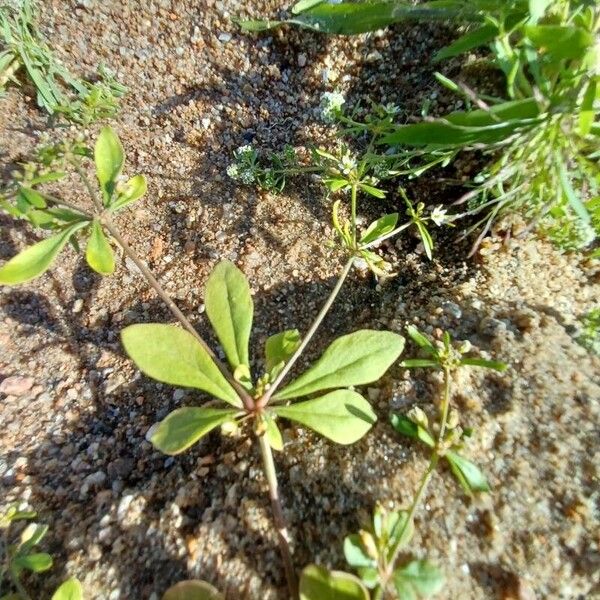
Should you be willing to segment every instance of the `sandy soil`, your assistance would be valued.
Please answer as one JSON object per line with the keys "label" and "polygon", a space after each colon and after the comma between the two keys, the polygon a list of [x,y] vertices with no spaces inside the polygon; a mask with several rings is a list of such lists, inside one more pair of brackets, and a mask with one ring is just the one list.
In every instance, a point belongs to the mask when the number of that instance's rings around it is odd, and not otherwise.
{"label": "sandy soil", "polygon": [[[270,1],[250,9],[239,1],[55,1],[43,2],[39,23],[67,64],[85,75],[104,61],[131,90],[115,123],[127,151],[127,174],[146,173],[150,186],[147,198],[119,221],[120,227],[194,323],[210,338],[202,311],[202,283],[219,258],[233,259],[250,278],[256,306],[255,348],[271,333],[293,326],[305,330],[334,283],[341,257],[328,248],[330,202],[317,182],[299,178],[279,197],[236,186],[224,173],[234,147],[250,142],[263,149],[278,149],[287,141],[297,146],[331,141],[333,132],[319,122],[315,110],[322,92],[340,88],[353,100],[368,98],[400,103],[405,118],[418,114],[425,98],[436,112],[461,104],[436,85],[428,59],[452,34],[443,26],[402,26],[380,35],[336,40],[285,29],[259,38],[241,35],[229,18],[236,14],[275,14],[280,2]],[[80,577],[89,599],[158,599],[169,584],[190,576],[207,578],[234,599],[284,599],[285,588],[256,448],[245,431],[236,440],[213,435],[180,457],[168,458],[154,451],[144,437],[149,427],[177,406],[202,402],[201,394],[162,386],[140,375],[122,353],[118,336],[124,324],[172,319],[126,260],[112,279],[100,279],[70,249],[56,267],[35,284],[0,291],[0,378],[17,375],[35,379],[28,393],[0,398],[0,492],[3,503],[20,499],[30,503],[50,526],[48,544],[57,564],[47,577],[30,580],[37,598],[46,598],[67,573]],[[384,248],[400,269],[400,276],[379,287],[355,272],[306,358],[312,359],[337,335],[363,327],[402,329],[411,322],[435,336],[443,329],[512,366],[504,375],[468,371],[455,381],[455,402],[475,431],[468,453],[488,474],[494,491],[473,501],[463,495],[448,472],[441,470],[428,491],[409,554],[427,555],[445,568],[448,582],[439,599],[478,600],[524,598],[528,586],[538,599],[585,600],[600,597],[598,500],[600,361],[576,344],[577,318],[592,308],[600,294],[599,266],[579,257],[562,255],[544,241],[490,241],[476,260],[467,262],[468,243],[458,243],[453,232],[437,232],[437,256],[429,264],[411,236]],[[441,384],[435,374],[394,368],[377,386],[365,390],[381,419],[370,434],[353,447],[336,447],[297,427],[286,428],[287,451],[277,459],[298,569],[311,561],[344,569],[341,541],[369,514],[376,500],[398,507],[408,503],[427,461],[422,449],[397,437],[388,424],[388,414],[417,404],[433,416]],[[5,172],[35,144],[45,121],[30,99],[13,89],[0,103],[0,145]],[[36,237],[28,229],[1,216],[0,257],[7,258]],[[461,192],[429,176],[416,184],[412,192],[428,204],[452,198]],[[364,205],[365,219],[375,218],[397,206],[394,197]],[[457,61],[442,66],[450,76],[464,68]],[[75,189],[62,190],[73,200],[82,200]]]}

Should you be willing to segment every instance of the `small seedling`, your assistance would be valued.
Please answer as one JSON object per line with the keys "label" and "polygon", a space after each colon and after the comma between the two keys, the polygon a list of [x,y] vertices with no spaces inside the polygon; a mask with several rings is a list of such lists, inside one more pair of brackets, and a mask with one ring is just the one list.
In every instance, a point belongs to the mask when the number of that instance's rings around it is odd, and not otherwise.
{"label": "small seedling", "polygon": [[[40,544],[47,532],[49,526],[33,522],[37,515],[34,511],[20,509],[18,505],[10,505],[0,515],[0,600],[33,600],[21,582],[23,572],[42,573],[49,570],[54,562],[48,553],[36,551],[36,547]],[[52,600],[82,600],[81,586],[77,580],[73,578],[63,583],[52,596]],[[21,531],[16,541],[11,537],[13,524],[21,522],[30,521]]]}
{"label": "small seedling", "polygon": [[[378,380],[403,351],[404,339],[393,332],[362,330],[336,339],[309,369],[282,388],[283,380],[302,353],[338,292],[352,262],[348,265],[325,306],[303,340],[297,330],[290,330],[273,335],[266,341],[264,355],[265,370],[257,377],[252,373],[249,346],[253,317],[253,303],[248,282],[240,270],[226,260],[218,264],[207,280],[204,297],[206,312],[229,363],[229,369],[222,364],[201,338],[172,325],[150,324],[129,326],[121,332],[124,349],[142,372],[163,383],[202,390],[223,403],[225,407],[188,407],[176,409],[154,428],[149,439],[158,450],[170,455],[183,452],[219,426],[250,422],[260,445],[291,596],[296,594],[295,577],[288,546],[288,535],[282,516],[276,474],[271,449],[284,451],[278,420],[282,418],[296,422],[337,443],[351,444],[363,437],[377,419],[368,401],[349,386],[359,386]],[[315,399],[298,400],[316,394]]]}
{"label": "small seedling", "polygon": [[51,49],[37,29],[34,22],[34,6],[30,0],[23,0],[18,3],[19,7],[0,6],[0,95],[8,84],[21,85],[18,77],[21,72],[25,73],[37,91],[37,104],[50,115],[63,115],[67,120],[85,125],[97,120],[113,117],[119,108],[119,99],[126,93],[126,88],[117,82],[113,75],[105,68],[99,68],[98,81],[92,82],[76,78],[54,55]]}
{"label": "small seedling", "polygon": [[[97,196],[82,168],[82,161],[91,157],[91,153],[81,141],[44,148],[38,156],[41,162],[27,164],[22,171],[3,192],[0,207],[14,217],[27,220],[34,226],[51,231],[52,235],[19,253],[0,268],[0,283],[8,285],[21,284],[40,276],[50,267],[64,247],[70,242],[76,249],[80,246],[78,237],[86,235],[85,256],[90,268],[103,275],[111,274],[115,268],[115,259],[110,239],[115,237],[111,216],[141,198],[146,192],[146,181],[143,175],[137,175],[124,182],[120,181],[124,160],[123,147],[112,129],[104,128],[98,137],[93,154],[101,201]],[[68,164],[80,174],[94,200],[95,214],[44,192],[39,188],[44,184],[62,179],[67,173],[56,169],[56,162],[60,167]]]}

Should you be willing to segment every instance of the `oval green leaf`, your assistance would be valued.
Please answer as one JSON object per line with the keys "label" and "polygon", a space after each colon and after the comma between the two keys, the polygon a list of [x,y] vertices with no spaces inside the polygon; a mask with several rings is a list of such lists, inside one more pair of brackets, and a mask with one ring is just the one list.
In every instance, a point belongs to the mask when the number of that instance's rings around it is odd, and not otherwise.
{"label": "oval green leaf", "polygon": [[121,333],[122,342],[127,353],[143,373],[159,381],[173,385],[200,389],[236,407],[241,407],[242,403],[234,390],[221,373],[208,353],[191,334],[174,325],[152,324],[141,324],[127,327]]}
{"label": "oval green leaf", "polygon": [[362,542],[359,534],[351,534],[345,538],[343,548],[346,561],[349,565],[355,568],[364,567],[377,567],[377,561],[368,554]]}
{"label": "oval green leaf", "polygon": [[47,270],[73,234],[87,224],[86,222],[78,222],[67,227],[59,233],[52,236],[27,248],[10,260],[0,268],[0,284],[15,285],[27,282],[41,275]]}
{"label": "oval green leaf", "polygon": [[394,572],[393,579],[398,596],[403,600],[418,600],[428,598],[440,591],[444,583],[444,575],[436,566],[425,560],[414,560]]}
{"label": "oval green leaf", "polygon": [[43,572],[51,568],[53,563],[52,557],[46,553],[35,553],[23,556],[17,556],[13,561],[12,565],[18,569],[25,569],[37,573]]}
{"label": "oval green leaf", "polygon": [[108,275],[114,272],[115,266],[114,254],[109,242],[103,232],[102,227],[98,220],[94,220],[91,227],[91,231],[86,250],[86,259],[90,267],[95,271],[103,275]]}
{"label": "oval green leaf", "polygon": [[353,575],[339,571],[328,571],[327,569],[314,565],[309,565],[303,570],[300,581],[299,588],[300,600],[369,600],[369,595],[367,590],[359,579]]}
{"label": "oval green leaf", "polygon": [[218,409],[195,407],[184,407],[174,411],[161,421],[151,438],[151,442],[157,449],[166,454],[171,455],[179,454],[191,446],[201,438],[217,427],[230,420],[239,412],[232,409]]}
{"label": "oval green leaf", "polygon": [[45,200],[42,195],[38,192],[36,190],[24,187],[19,188],[19,195],[23,196],[27,203],[36,208],[41,209],[46,208],[47,205]]}
{"label": "oval green leaf", "polygon": [[453,451],[448,451],[445,456],[449,463],[453,473],[463,489],[468,494],[475,492],[489,492],[490,488],[489,484],[484,474],[475,464]]}
{"label": "oval green leaf", "polygon": [[360,240],[361,244],[369,244],[375,241],[379,238],[393,231],[396,226],[398,219],[398,213],[391,213],[384,216],[371,223],[362,235]]}
{"label": "oval green leaf", "polygon": [[377,418],[369,402],[356,392],[349,390],[337,390],[319,398],[293,404],[289,406],[276,406],[271,410],[278,415],[302,424],[329,439],[337,443],[346,445],[354,443],[365,435],[375,422]]}
{"label": "oval green leaf", "polygon": [[207,281],[205,291],[205,298],[206,311],[210,321],[224,350],[229,362],[234,369],[243,364],[249,367],[249,361],[248,348],[253,316],[253,303],[248,282],[243,273],[230,261],[222,261],[214,268]]}
{"label": "oval green leaf", "polygon": [[52,596],[51,600],[83,600],[83,593],[81,584],[77,579],[73,577],[62,583]]}
{"label": "oval green leaf", "polygon": [[206,582],[201,580],[186,580],[178,583],[168,589],[163,596],[161,600],[224,600],[224,596],[215,588]]}
{"label": "oval green leaf", "polygon": [[116,181],[122,170],[124,162],[124,154],[122,145],[118,137],[112,128],[108,127],[104,127],[101,131],[96,142],[94,152],[94,157],[96,168],[96,174],[102,190],[104,201],[104,205],[108,206],[111,197],[115,189]]}
{"label": "oval green leaf", "polygon": [[266,340],[265,347],[265,365],[266,371],[270,373],[274,367],[285,364],[291,357],[301,343],[301,336],[296,328],[291,330],[287,330],[271,336]]}
{"label": "oval green leaf", "polygon": [[404,347],[404,337],[388,331],[361,330],[354,333],[340,337],[331,344],[311,368],[276,394],[274,399],[288,399],[303,396],[317,391],[339,387],[368,384],[379,379],[400,355]]}

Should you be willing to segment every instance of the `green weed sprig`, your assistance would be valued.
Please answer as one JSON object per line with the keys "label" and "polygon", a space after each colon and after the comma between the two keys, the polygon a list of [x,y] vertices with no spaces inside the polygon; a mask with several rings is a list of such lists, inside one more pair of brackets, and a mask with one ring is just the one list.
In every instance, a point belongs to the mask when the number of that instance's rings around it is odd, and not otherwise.
{"label": "green weed sprig", "polygon": [[78,79],[55,57],[49,45],[35,26],[32,0],[22,0],[17,8],[0,5],[0,96],[9,84],[20,85],[18,77],[20,72],[25,73],[37,91],[37,104],[50,115],[61,116],[72,122],[86,125],[94,121],[113,117],[119,109],[119,99],[126,93],[126,88],[118,82],[110,71],[103,67],[98,70],[98,80],[94,82]]}
{"label": "green weed sprig", "polygon": [[[48,553],[36,551],[36,547],[41,543],[48,530],[48,526],[32,522],[37,515],[34,511],[24,510],[17,505],[10,505],[0,513],[0,599],[5,600],[32,600],[21,580],[23,572],[40,573],[48,571],[53,565],[52,557]],[[53,595],[51,600],[83,600],[81,585],[76,578],[71,578],[60,585]],[[23,521],[31,521],[20,532],[18,538],[14,539],[12,530],[15,524]]]}

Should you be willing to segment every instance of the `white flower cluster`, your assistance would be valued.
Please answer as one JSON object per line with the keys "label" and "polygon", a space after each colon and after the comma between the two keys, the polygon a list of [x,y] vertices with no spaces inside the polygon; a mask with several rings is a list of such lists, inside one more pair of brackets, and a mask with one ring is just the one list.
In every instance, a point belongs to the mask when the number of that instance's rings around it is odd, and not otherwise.
{"label": "white flower cluster", "polygon": [[255,165],[256,153],[251,145],[245,145],[240,147],[234,152],[235,162],[231,164],[227,167],[227,173],[233,180],[240,181],[246,185],[252,184],[255,180],[255,172],[256,168]]}
{"label": "white flower cluster", "polygon": [[333,122],[338,113],[341,111],[342,106],[345,102],[344,96],[338,92],[326,92],[321,96],[320,107],[323,120],[327,122]]}
{"label": "white flower cluster", "polygon": [[386,103],[388,104],[382,106],[383,111],[385,112],[387,116],[393,116],[397,115],[400,111],[400,107],[398,105],[391,103]]}

